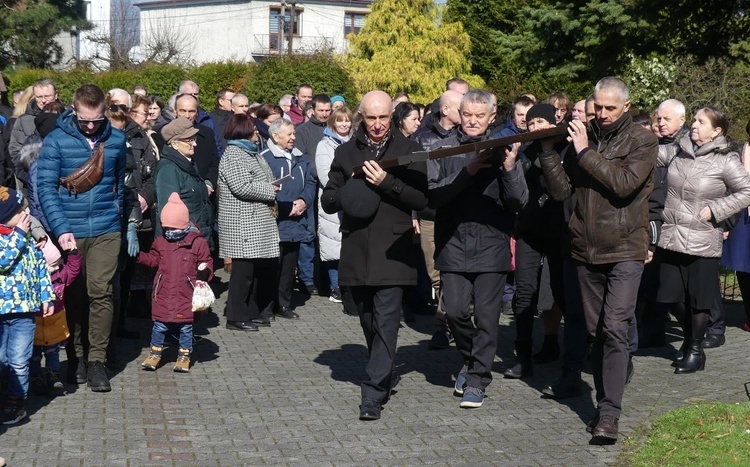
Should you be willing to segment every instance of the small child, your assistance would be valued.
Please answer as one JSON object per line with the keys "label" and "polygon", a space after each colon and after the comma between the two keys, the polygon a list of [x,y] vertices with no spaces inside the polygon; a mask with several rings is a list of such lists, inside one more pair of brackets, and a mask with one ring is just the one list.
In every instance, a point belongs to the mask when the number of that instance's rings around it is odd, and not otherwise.
{"label": "small child", "polygon": [[[52,396],[63,395],[64,387],[59,377],[60,367],[59,353],[62,346],[69,335],[64,304],[64,291],[77,277],[81,269],[81,258],[76,250],[72,250],[68,254],[66,263],[62,263],[62,257],[59,251],[52,242],[47,241],[42,249],[45,258],[55,294],[54,311],[53,315],[45,317],[37,315],[33,350],[30,364],[31,382],[31,389],[35,394]],[[46,372],[41,370],[42,355],[45,359]]]}
{"label": "small child", "polygon": [[158,268],[154,282],[152,300],[152,318],[154,322],[149,356],[141,365],[144,370],[155,371],[160,361],[166,333],[178,331],[180,347],[177,360],[173,370],[177,372],[188,372],[193,341],[193,326],[194,314],[192,310],[193,286],[196,280],[209,281],[212,275],[212,261],[207,241],[196,227],[190,224],[188,210],[177,193],[172,193],[160,214],[163,236],[156,238],[149,252],[140,252],[137,258],[137,263],[153,268]]}
{"label": "small child", "polygon": [[25,405],[28,392],[29,378],[29,361],[31,359],[35,328],[34,314],[41,308],[43,316],[50,316],[54,311],[54,292],[42,251],[34,246],[34,241],[29,233],[31,217],[23,211],[24,198],[18,191],[0,186],[0,378],[7,379],[7,393],[4,406],[0,414],[0,423],[8,425],[16,424],[26,417]]}

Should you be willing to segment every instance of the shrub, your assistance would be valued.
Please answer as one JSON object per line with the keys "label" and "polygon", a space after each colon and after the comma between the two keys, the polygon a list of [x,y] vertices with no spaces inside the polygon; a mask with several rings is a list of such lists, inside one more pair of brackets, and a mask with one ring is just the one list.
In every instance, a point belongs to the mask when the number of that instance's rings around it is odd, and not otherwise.
{"label": "shrub", "polygon": [[200,90],[200,101],[203,108],[208,110],[213,109],[216,101],[216,93],[223,88],[230,88],[237,92],[244,92],[248,77],[254,68],[253,64],[237,62],[229,62],[225,63],[210,63],[204,64],[188,72],[188,79],[194,81],[199,84]]}
{"label": "shrub", "polygon": [[251,101],[264,102],[277,102],[283,94],[294,94],[297,85],[305,83],[311,84],[315,93],[324,93],[330,95],[340,94],[344,96],[351,108],[356,96],[351,78],[338,61],[330,54],[319,53],[312,55],[298,55],[280,58],[276,57],[267,59],[259,64],[248,78],[246,88],[248,97]]}

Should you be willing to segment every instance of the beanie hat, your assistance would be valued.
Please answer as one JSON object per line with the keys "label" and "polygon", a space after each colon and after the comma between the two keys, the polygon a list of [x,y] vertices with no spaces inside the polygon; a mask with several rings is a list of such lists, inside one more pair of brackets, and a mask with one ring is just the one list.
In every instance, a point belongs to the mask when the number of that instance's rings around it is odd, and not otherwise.
{"label": "beanie hat", "polygon": [[161,223],[163,228],[168,228],[182,230],[187,228],[189,224],[189,214],[187,206],[183,202],[177,193],[173,192],[170,196],[167,202],[161,211],[160,217]]}
{"label": "beanie hat", "polygon": [[343,96],[339,95],[335,95],[330,98],[330,100],[332,105],[337,102],[342,102],[345,106],[346,104],[346,102]]}
{"label": "beanie hat", "polygon": [[47,264],[51,265],[57,261],[62,257],[60,252],[51,241],[47,241],[42,248],[43,253]]}
{"label": "beanie hat", "polygon": [[34,120],[37,131],[42,138],[45,138],[48,134],[54,130],[56,126],[56,122],[59,116],[58,114],[43,112],[36,116]]}
{"label": "beanie hat", "polygon": [[0,187],[0,223],[4,223],[10,220],[19,210],[22,207],[24,199],[23,195],[19,192],[11,188],[5,187]]}
{"label": "beanie hat", "polygon": [[529,122],[535,118],[541,118],[553,125],[557,124],[556,123],[555,112],[555,108],[553,105],[545,103],[534,104],[527,112],[526,117],[526,122]]}

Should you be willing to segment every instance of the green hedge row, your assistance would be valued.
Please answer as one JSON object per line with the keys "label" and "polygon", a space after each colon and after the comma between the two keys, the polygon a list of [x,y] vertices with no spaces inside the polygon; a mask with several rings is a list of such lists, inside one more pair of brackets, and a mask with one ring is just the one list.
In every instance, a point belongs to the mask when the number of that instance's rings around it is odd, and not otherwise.
{"label": "green hedge row", "polygon": [[60,99],[65,102],[70,102],[76,88],[83,84],[92,83],[106,90],[118,87],[131,91],[135,85],[145,85],[150,94],[157,94],[165,100],[175,93],[180,82],[187,79],[195,81],[200,87],[200,98],[204,109],[213,109],[217,90],[228,87],[248,95],[251,101],[276,103],[283,94],[294,94],[296,85],[310,82],[316,93],[343,94],[348,102],[353,102],[356,95],[351,78],[341,64],[331,55],[318,55],[271,58],[258,63],[229,62],[225,63],[207,63],[195,68],[183,68],[175,65],[151,64],[136,69],[118,70],[96,73],[81,68],[63,72],[40,69],[5,70],[2,74],[10,80],[9,90],[24,89],[39,79],[49,77],[55,81]]}

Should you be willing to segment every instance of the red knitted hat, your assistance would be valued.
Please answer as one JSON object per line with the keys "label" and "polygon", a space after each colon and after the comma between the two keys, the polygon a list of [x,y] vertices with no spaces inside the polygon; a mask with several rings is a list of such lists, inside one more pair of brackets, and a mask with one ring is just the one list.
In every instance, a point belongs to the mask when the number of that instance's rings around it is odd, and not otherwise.
{"label": "red knitted hat", "polygon": [[162,227],[166,229],[168,228],[182,230],[187,228],[189,224],[189,215],[188,208],[181,199],[178,193],[173,192],[170,196],[167,202],[161,211],[160,218]]}

